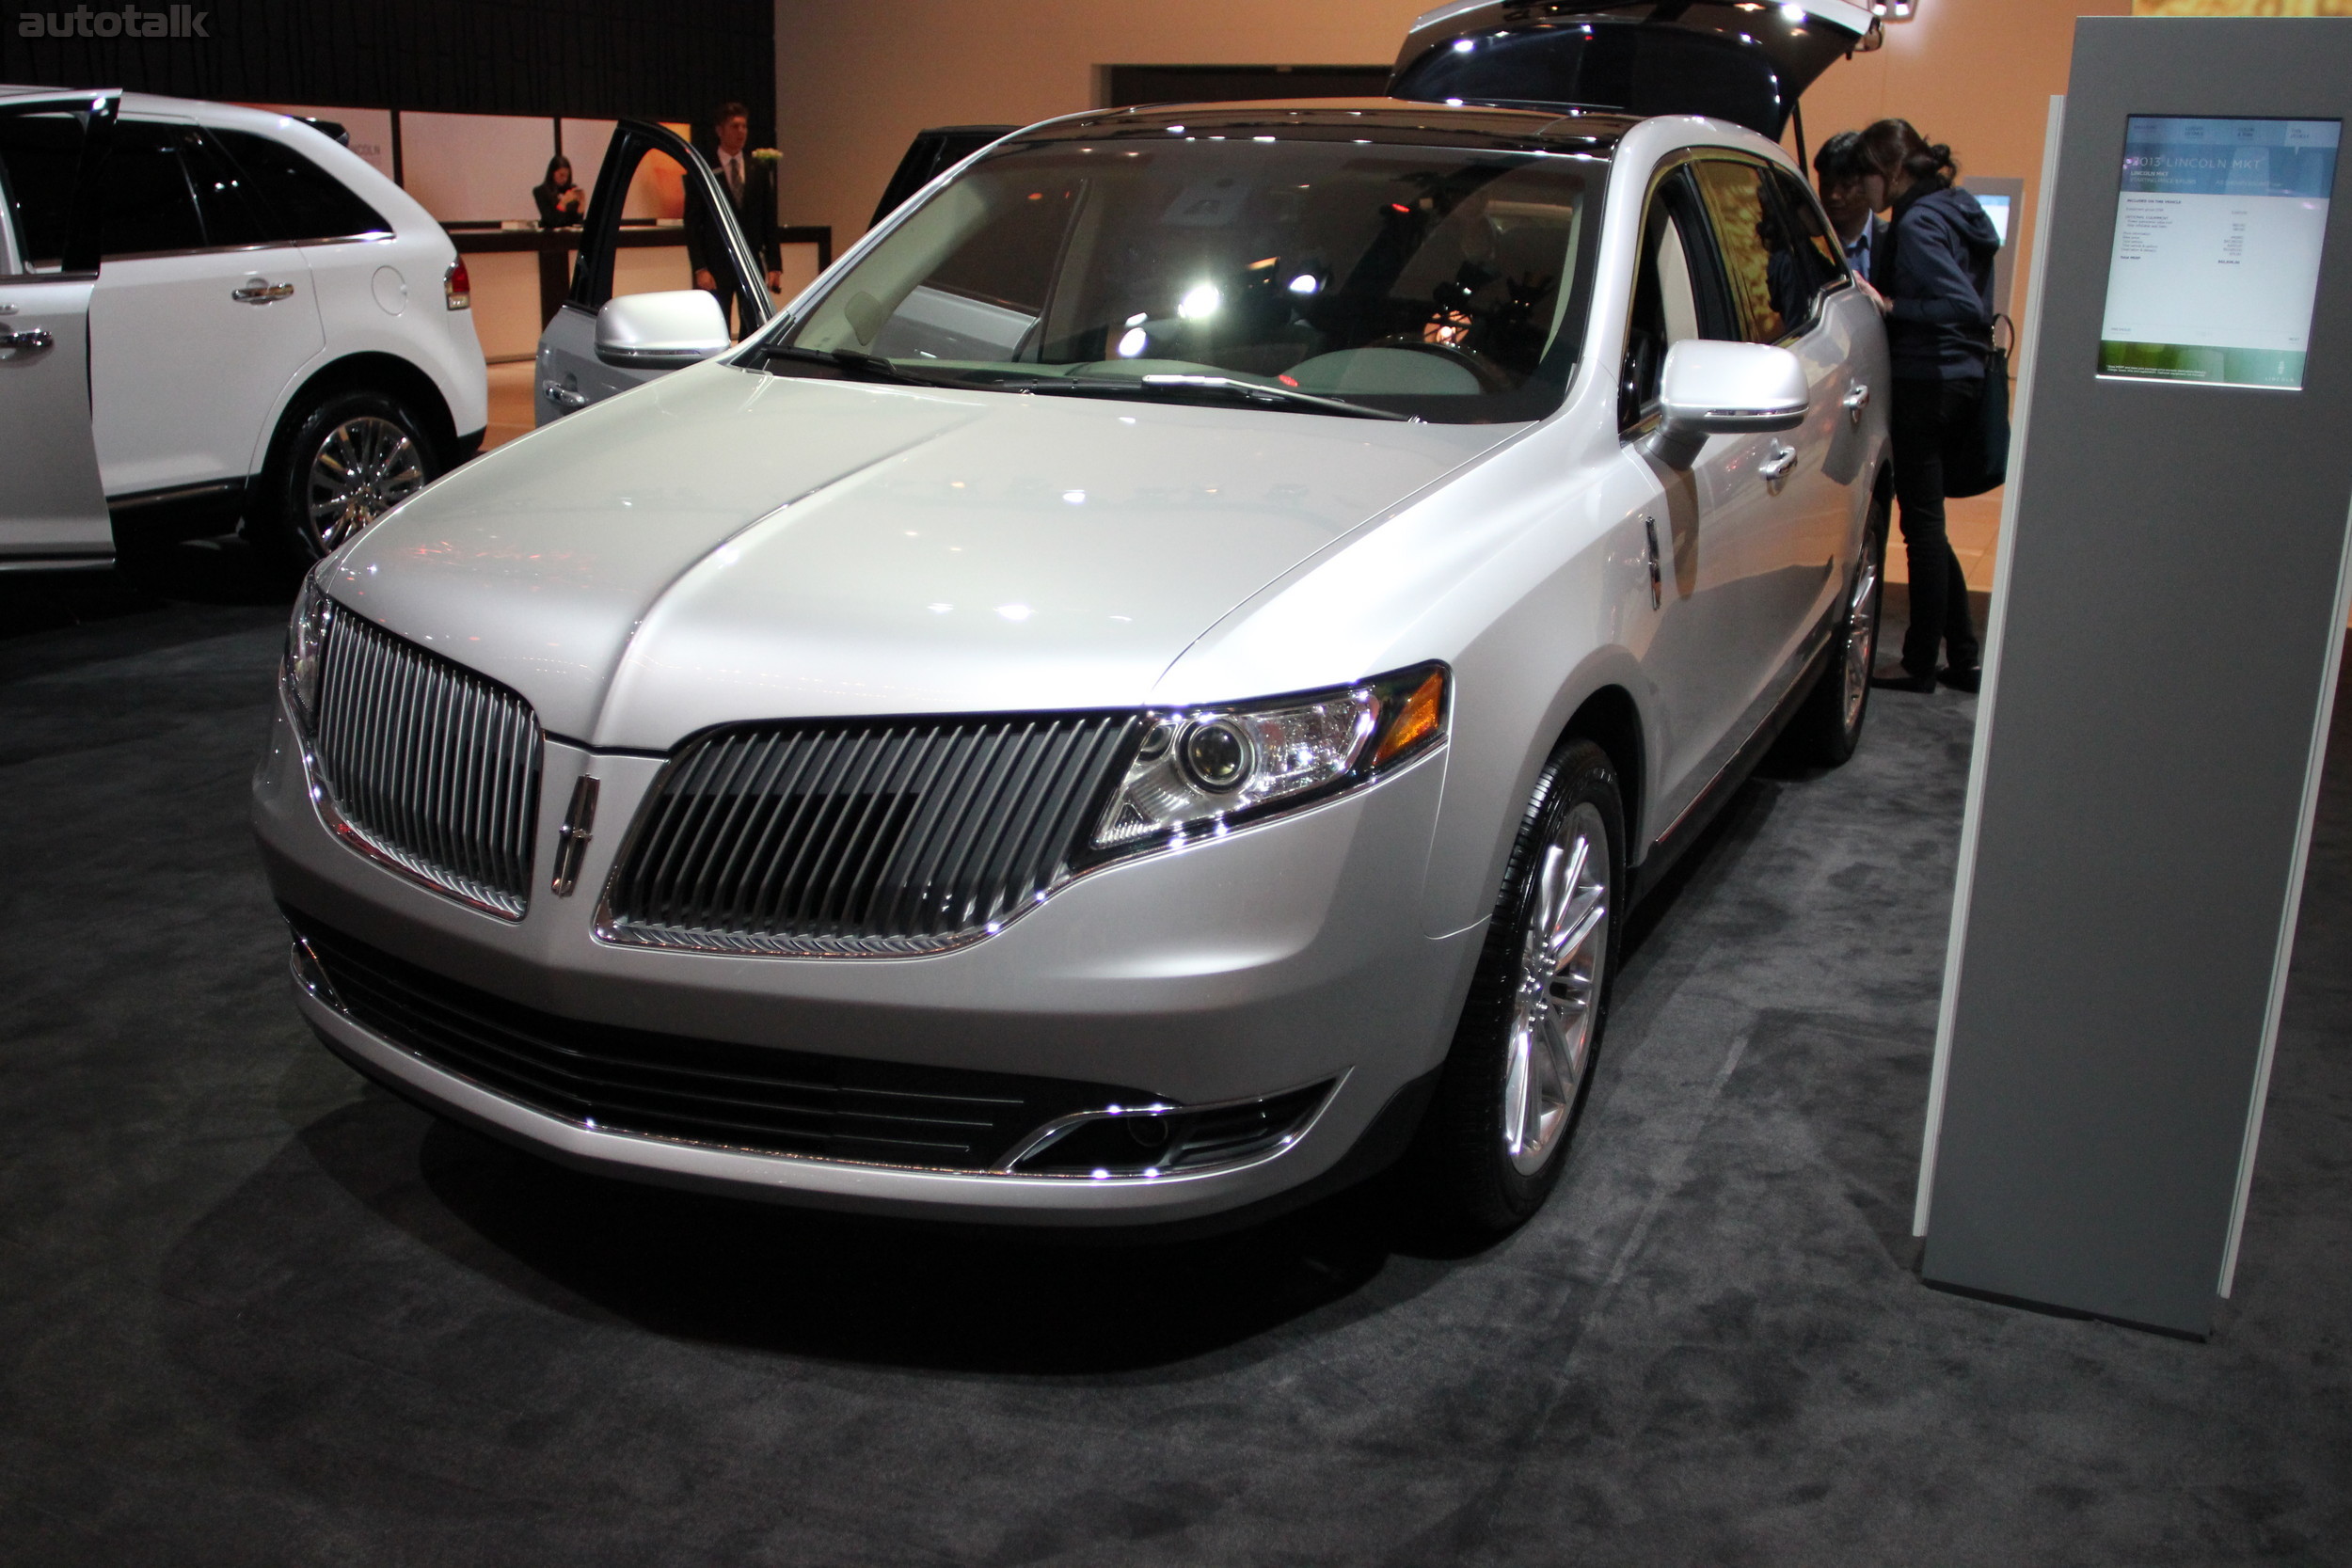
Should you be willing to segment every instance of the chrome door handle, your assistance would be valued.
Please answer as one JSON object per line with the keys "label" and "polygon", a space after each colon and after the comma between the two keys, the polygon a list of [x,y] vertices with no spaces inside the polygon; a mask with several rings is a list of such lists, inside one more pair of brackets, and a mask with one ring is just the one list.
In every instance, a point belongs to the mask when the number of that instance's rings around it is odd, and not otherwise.
{"label": "chrome door handle", "polygon": [[231,298],[244,303],[263,305],[289,297],[294,293],[294,285],[289,282],[272,284],[257,277],[232,291]]}
{"label": "chrome door handle", "polygon": [[38,353],[52,348],[54,341],[52,334],[44,328],[33,327],[14,331],[0,326],[0,351],[14,351],[28,354]]}
{"label": "chrome door handle", "polygon": [[584,406],[590,400],[586,395],[553,383],[543,383],[542,392],[547,401],[557,406],[567,409],[575,409]]}
{"label": "chrome door handle", "polygon": [[1783,446],[1775,448],[1758,467],[1757,471],[1771,488],[1775,494],[1797,463],[1798,455],[1794,449]]}
{"label": "chrome door handle", "polygon": [[1841,399],[1841,405],[1848,413],[1852,423],[1858,427],[1863,418],[1863,410],[1870,401],[1870,389],[1867,385],[1857,384]]}

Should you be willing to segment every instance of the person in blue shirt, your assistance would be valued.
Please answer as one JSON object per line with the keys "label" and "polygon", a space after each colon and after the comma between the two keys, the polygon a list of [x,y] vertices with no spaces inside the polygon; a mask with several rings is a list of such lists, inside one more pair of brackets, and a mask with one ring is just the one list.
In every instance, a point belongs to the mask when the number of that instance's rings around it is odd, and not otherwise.
{"label": "person in blue shirt", "polygon": [[1907,120],[1884,119],[1860,134],[1862,157],[1883,178],[1892,220],[1871,246],[1871,277],[1885,314],[1893,382],[1890,419],[1896,486],[1909,570],[1910,621],[1899,662],[1873,673],[1873,685],[1931,693],[1939,682],[1968,692],[1978,689],[1979,645],[1970,612],[1966,579],[1947,540],[1943,455],[1948,437],[1980,417],[1993,321],[1993,264],[2000,237],[1973,196],[1952,184],[1957,169],[1948,146],[1928,143]]}

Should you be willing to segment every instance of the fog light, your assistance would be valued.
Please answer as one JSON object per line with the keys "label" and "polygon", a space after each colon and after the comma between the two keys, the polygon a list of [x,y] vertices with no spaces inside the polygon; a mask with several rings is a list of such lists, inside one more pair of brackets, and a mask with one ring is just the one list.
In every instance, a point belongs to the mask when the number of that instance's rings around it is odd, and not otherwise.
{"label": "fog light", "polygon": [[1010,1151],[997,1169],[1019,1174],[1095,1179],[1154,1178],[1235,1165],[1277,1153],[1297,1141],[1328,1099],[1336,1081],[1325,1082],[1269,1097],[1182,1107],[1162,1102],[1132,1107],[1115,1106],[1065,1117],[1038,1130]]}

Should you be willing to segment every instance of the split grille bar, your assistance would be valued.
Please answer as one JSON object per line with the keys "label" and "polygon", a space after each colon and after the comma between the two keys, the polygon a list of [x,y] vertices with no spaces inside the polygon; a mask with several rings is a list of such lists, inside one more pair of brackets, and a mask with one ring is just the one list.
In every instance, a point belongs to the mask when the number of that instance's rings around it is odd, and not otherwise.
{"label": "split grille bar", "polygon": [[530,705],[501,686],[382,630],[353,612],[338,608],[327,629],[313,750],[338,831],[421,880],[512,919],[526,908],[541,763],[541,734]]}
{"label": "split grille bar", "polygon": [[690,743],[662,775],[612,884],[599,931],[609,940],[651,946],[765,954],[882,955],[937,952],[986,934],[1033,903],[1059,878],[1135,721],[1132,714],[1073,715],[802,722],[730,729]]}

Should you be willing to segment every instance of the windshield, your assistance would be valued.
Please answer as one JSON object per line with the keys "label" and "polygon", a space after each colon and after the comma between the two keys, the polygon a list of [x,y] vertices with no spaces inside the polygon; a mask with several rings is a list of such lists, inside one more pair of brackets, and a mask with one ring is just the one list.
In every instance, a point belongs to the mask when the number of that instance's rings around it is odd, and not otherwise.
{"label": "windshield", "polygon": [[1180,125],[1165,139],[1019,144],[988,158],[925,202],[772,341],[803,352],[769,360],[779,373],[827,373],[821,355],[961,384],[1025,391],[1099,391],[1323,413],[1352,406],[1452,423],[1536,420],[1559,404],[1574,364],[1592,224],[1606,165],[1600,158],[1328,140],[1183,135]]}

